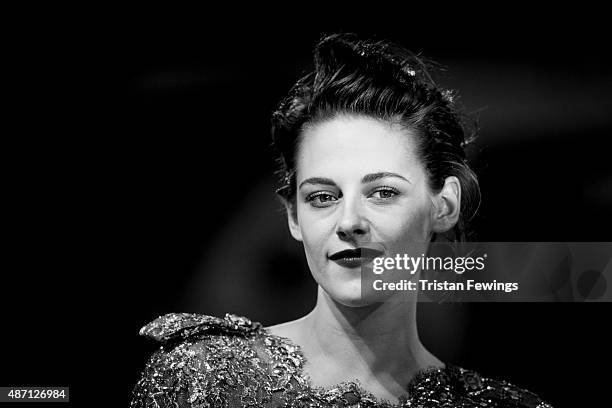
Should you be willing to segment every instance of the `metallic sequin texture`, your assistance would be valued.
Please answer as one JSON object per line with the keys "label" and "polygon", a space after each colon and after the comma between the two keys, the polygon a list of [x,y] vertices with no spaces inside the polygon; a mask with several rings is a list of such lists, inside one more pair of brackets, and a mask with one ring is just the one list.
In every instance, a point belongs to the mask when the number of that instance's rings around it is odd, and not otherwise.
{"label": "metallic sequin texture", "polygon": [[209,316],[181,313],[162,316],[142,328],[140,334],[162,343],[160,349],[153,354],[134,389],[131,408],[150,408],[267,407],[310,407],[314,408],[351,407],[357,408],[376,407],[384,408],[399,407],[427,408],[432,407],[513,407],[552,408],[534,394],[506,382],[489,379],[469,370],[449,365],[443,369],[429,369],[418,374],[406,388],[408,396],[400,398],[399,404],[392,404],[378,399],[363,389],[357,381],[344,382],[330,389],[312,387],[302,371],[305,360],[299,348],[288,339],[272,335],[258,323],[243,317],[227,314],[224,319]]}

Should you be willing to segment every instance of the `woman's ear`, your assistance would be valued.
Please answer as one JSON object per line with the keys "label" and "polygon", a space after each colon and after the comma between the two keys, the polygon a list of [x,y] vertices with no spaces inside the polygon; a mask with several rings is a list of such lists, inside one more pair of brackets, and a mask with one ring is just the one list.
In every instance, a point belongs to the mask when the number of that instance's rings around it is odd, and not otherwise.
{"label": "woman's ear", "polygon": [[432,209],[432,228],[435,233],[443,233],[452,229],[457,223],[459,218],[461,205],[461,186],[458,178],[454,176],[450,176],[445,179],[445,183],[440,192],[435,195],[433,199],[434,205]]}
{"label": "woman's ear", "polygon": [[297,212],[293,205],[285,200],[283,200],[285,205],[286,212],[288,221],[289,230],[294,239],[301,242],[302,238],[301,231],[297,217]]}

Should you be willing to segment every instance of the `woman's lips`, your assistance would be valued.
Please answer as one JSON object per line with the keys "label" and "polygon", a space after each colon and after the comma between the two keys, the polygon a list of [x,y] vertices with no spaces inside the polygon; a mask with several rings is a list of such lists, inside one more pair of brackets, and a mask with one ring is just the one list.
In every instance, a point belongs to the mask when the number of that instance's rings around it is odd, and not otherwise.
{"label": "woman's lips", "polygon": [[344,267],[349,268],[358,268],[362,266],[372,259],[367,258],[363,258],[359,257],[361,258],[343,258],[336,260],[332,260],[336,263]]}
{"label": "woman's lips", "polygon": [[344,267],[351,268],[358,268],[370,262],[375,258],[383,255],[384,252],[376,249],[368,248],[357,248],[353,249],[349,249],[337,252],[328,257],[329,259]]}

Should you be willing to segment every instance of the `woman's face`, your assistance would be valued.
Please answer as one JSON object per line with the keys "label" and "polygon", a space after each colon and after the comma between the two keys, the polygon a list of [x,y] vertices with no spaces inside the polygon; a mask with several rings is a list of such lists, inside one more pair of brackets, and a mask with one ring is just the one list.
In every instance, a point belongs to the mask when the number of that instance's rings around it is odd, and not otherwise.
{"label": "woman's face", "polygon": [[386,258],[405,253],[410,244],[428,242],[431,236],[432,198],[424,168],[416,156],[414,136],[405,129],[369,117],[343,115],[312,126],[304,131],[298,152],[296,173],[297,189],[297,220],[290,219],[291,235],[303,242],[308,263],[315,280],[333,299],[347,306],[360,306],[371,302],[361,296],[361,259],[355,259],[354,249],[376,242]]}

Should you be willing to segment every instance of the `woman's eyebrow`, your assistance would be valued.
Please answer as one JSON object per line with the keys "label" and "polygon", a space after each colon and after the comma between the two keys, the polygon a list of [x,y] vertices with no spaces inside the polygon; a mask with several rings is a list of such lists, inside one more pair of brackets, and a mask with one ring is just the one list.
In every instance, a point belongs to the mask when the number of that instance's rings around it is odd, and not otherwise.
{"label": "woman's eyebrow", "polygon": [[318,177],[314,177],[306,179],[305,180],[301,182],[298,188],[301,188],[303,185],[308,184],[320,184],[334,186],[336,185],[334,181],[328,178]]}
{"label": "woman's eyebrow", "polygon": [[379,173],[374,173],[368,174],[363,177],[361,181],[363,184],[372,182],[383,178],[392,177],[399,178],[409,183],[411,183],[409,180],[402,176],[398,174],[389,172],[377,172]]}
{"label": "woman's eyebrow", "polygon": [[[399,174],[388,172],[379,172],[365,175],[361,180],[362,184],[370,183],[380,179],[390,177],[399,178],[409,183],[412,183],[407,179]],[[298,189],[307,184],[311,184],[324,185],[335,186],[336,184],[332,179],[321,177],[314,177],[303,180],[299,185]]]}

